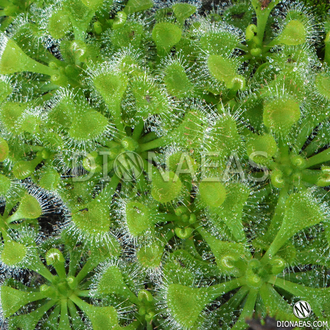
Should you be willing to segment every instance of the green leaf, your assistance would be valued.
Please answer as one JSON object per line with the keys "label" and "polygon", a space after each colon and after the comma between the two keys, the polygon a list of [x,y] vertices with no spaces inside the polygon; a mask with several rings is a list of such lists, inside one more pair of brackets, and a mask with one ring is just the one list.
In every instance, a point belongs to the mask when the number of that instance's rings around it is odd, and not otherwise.
{"label": "green leaf", "polygon": [[0,196],[6,196],[11,187],[11,180],[6,176],[2,174],[0,174]]}
{"label": "green leaf", "polygon": [[56,190],[59,184],[61,179],[60,175],[55,169],[51,167],[47,167],[43,173],[39,181],[39,185],[44,189],[52,191]]}
{"label": "green leaf", "polygon": [[311,306],[312,310],[315,314],[317,316],[322,319],[330,317],[330,288],[314,288],[308,287],[279,278],[274,281],[275,286],[279,287],[290,293],[296,297],[302,299],[300,300],[308,301]]}
{"label": "green leaf", "polygon": [[27,290],[30,288],[26,288],[26,291],[22,291],[6,286],[2,286],[0,294],[1,294],[2,309],[4,317],[6,318],[18,311],[22,307],[34,301],[40,300],[46,297],[45,292],[31,292]]}
{"label": "green leaf", "polygon": [[3,249],[1,252],[0,257],[1,261],[5,264],[9,266],[14,266],[16,265],[23,260],[27,255],[27,249],[23,244],[16,242],[12,240],[7,240],[9,241],[5,241]]}
{"label": "green leaf", "polygon": [[106,72],[96,75],[93,79],[93,83],[95,88],[100,94],[104,100],[113,116],[116,117],[120,116],[120,110],[118,108],[125,92],[128,84],[128,79],[126,75],[119,72]]}
{"label": "green leaf", "polygon": [[206,116],[200,111],[194,110],[196,111],[190,111],[185,114],[184,118],[180,124],[175,130],[171,131],[169,135],[165,137],[169,142],[173,140],[178,144],[184,147],[191,149],[195,149],[199,150],[203,141],[204,135],[207,128],[207,123]]}
{"label": "green leaf", "polygon": [[328,73],[317,73],[315,79],[315,86],[318,93],[319,93],[329,101],[330,101],[330,74]]}
{"label": "green leaf", "polygon": [[164,81],[167,89],[170,94],[178,98],[183,98],[192,96],[193,90],[193,85],[189,79],[186,73],[185,69],[179,61],[175,61],[166,66],[164,72],[165,74]]}
{"label": "green leaf", "polygon": [[147,10],[153,7],[153,1],[151,0],[129,0],[124,9],[124,12],[128,15],[132,14],[136,12],[143,11]]}
{"label": "green leaf", "polygon": [[255,308],[255,304],[257,299],[258,291],[256,290],[250,290],[247,296],[247,298],[244,304],[243,309],[238,319],[232,328],[234,330],[242,330],[248,328],[248,324],[244,321],[247,319],[251,319]]}
{"label": "green leaf", "polygon": [[111,265],[104,271],[98,281],[97,288],[97,293],[101,294],[102,295],[106,295],[117,294],[125,296],[129,290],[126,285],[123,278],[121,271],[116,265]]}
{"label": "green leaf", "polygon": [[82,309],[87,316],[90,320],[92,324],[93,330],[97,330],[112,329],[118,322],[117,312],[115,308],[111,306],[104,307],[100,307],[94,306],[89,304],[74,295],[70,297],[73,302],[81,309]]}
{"label": "green leaf", "polygon": [[6,130],[14,135],[17,135],[21,133],[20,125],[19,120],[27,106],[28,105],[16,102],[8,102],[4,104],[1,107],[0,115],[1,121]]}
{"label": "green leaf", "polygon": [[[237,46],[239,42],[238,36],[228,31],[223,30],[223,31],[219,30],[221,31],[209,32],[204,33],[200,39],[200,44],[203,50],[207,52],[211,55],[218,55],[220,56],[226,54],[230,55]],[[216,59],[214,57],[213,61]]]}
{"label": "green leaf", "polygon": [[7,219],[7,223],[12,222],[17,220],[26,219],[36,219],[40,217],[42,213],[42,209],[38,200],[34,197],[28,194],[25,194],[22,199],[21,198],[20,204],[16,212]]}
{"label": "green leaf", "polygon": [[175,321],[179,323],[181,327],[190,328],[194,325],[205,306],[210,302],[210,298],[207,292],[207,288],[191,288],[183,285],[177,284],[170,284],[167,289],[166,302],[170,312]]}
{"label": "green leaf", "polygon": [[249,289],[245,286],[243,286],[228,300],[217,309],[214,313],[214,314],[218,320],[219,318],[220,322],[219,323],[223,325],[224,329],[231,329],[230,325],[231,325],[233,321],[233,317],[234,313],[238,310],[240,305],[245,297],[249,291]]}
{"label": "green leaf", "polygon": [[210,219],[212,223],[216,228],[221,229],[220,221],[223,221],[227,226],[236,240],[239,241],[245,241],[246,239],[245,233],[242,222],[243,208],[249,196],[250,191],[246,185],[239,183],[233,183],[226,186],[226,198],[222,205],[216,208],[210,209],[210,212],[215,215]]}
{"label": "green leaf", "polygon": [[108,126],[108,122],[107,118],[97,111],[95,110],[91,110],[73,119],[73,121],[69,131],[69,136],[77,141],[85,141],[92,140],[96,139],[101,136],[105,133]]}
{"label": "green leaf", "polygon": [[277,320],[290,321],[290,320],[294,321],[298,320],[292,312],[292,306],[287,303],[283,298],[273,287],[273,286],[268,283],[264,283],[260,290],[260,295],[268,315],[277,319]]}
{"label": "green leaf", "polygon": [[106,234],[109,230],[111,222],[107,207],[105,207],[102,205],[98,204],[96,200],[90,201],[90,203],[86,205],[87,207],[76,212],[72,214],[72,220],[75,225],[82,231],[87,233],[91,235],[97,235],[102,233]]}
{"label": "green leaf", "polygon": [[180,40],[181,38],[182,30],[176,25],[172,23],[166,22],[160,22],[162,23],[157,23],[154,27],[152,33],[152,37],[154,41],[156,44],[157,49],[157,53],[162,56],[163,56],[169,53],[172,47],[176,45]]}
{"label": "green leaf", "polygon": [[112,34],[111,35],[111,40],[112,44],[116,47],[121,48],[132,46],[136,48],[140,47],[142,39],[143,39],[144,35],[144,29],[143,25],[138,22],[132,21],[126,21],[126,23],[120,28],[113,30]]}
{"label": "green leaf", "polygon": [[247,144],[247,154],[251,160],[258,164],[266,165],[269,160],[277,153],[278,148],[275,140],[273,136],[269,134],[262,135],[255,135],[248,139]]}
{"label": "green leaf", "polygon": [[150,244],[142,246],[141,247],[137,252],[137,258],[139,262],[143,267],[148,268],[156,268],[160,267],[162,256],[164,252],[165,243],[164,243],[160,241],[155,241]]}
{"label": "green leaf", "polygon": [[206,178],[201,181],[199,185],[199,192],[201,199],[206,206],[214,207],[218,207],[222,205],[224,202],[226,198],[226,189],[224,185],[220,182],[215,179],[217,178]]}
{"label": "green leaf", "polygon": [[291,20],[290,22],[286,24],[283,31],[281,33],[278,38],[280,42],[286,45],[293,46],[299,45],[304,43],[306,40],[306,32],[305,27],[303,23],[297,20]]}
{"label": "green leaf", "polygon": [[171,171],[164,171],[161,169],[154,169],[152,173],[152,185],[151,194],[154,199],[162,203],[168,203],[174,200],[179,197],[182,190],[182,184],[179,177],[175,173]]}
{"label": "green leaf", "polygon": [[151,230],[153,226],[153,222],[152,215],[150,211],[148,206],[142,204],[142,203],[135,201],[131,201],[126,204],[126,208],[125,212],[126,216],[126,221],[129,232],[132,236],[137,237],[146,233],[146,232]]}
{"label": "green leaf", "polygon": [[60,10],[53,12],[49,19],[48,24],[48,30],[53,38],[58,39],[63,38],[67,32],[69,32],[72,28],[69,16],[67,15],[67,11],[64,9],[60,9]]}
{"label": "green leaf", "polygon": [[0,59],[0,74],[11,74],[24,71],[33,72],[39,73],[47,75],[52,75],[56,73],[55,71],[45,65],[41,64],[27,56],[17,44],[12,40],[4,36],[1,36],[1,42],[3,49]]}
{"label": "green leaf", "polygon": [[15,316],[11,318],[10,318],[9,322],[11,327],[15,328],[20,328],[26,330],[35,330],[37,325],[39,321],[50,308],[55,304],[55,300],[51,300],[46,303],[32,312],[27,314]]}
{"label": "green leaf", "polygon": [[172,6],[172,8],[174,13],[179,23],[182,24],[186,21],[185,20],[195,13],[197,9],[196,7],[187,3],[177,3]]}
{"label": "green leaf", "polygon": [[287,240],[294,235],[305,228],[313,226],[325,220],[325,217],[319,204],[315,201],[310,193],[306,192],[302,192],[300,193],[294,193],[290,195],[287,199],[285,203],[285,211],[283,221],[280,229],[270,247],[267,252],[267,256],[274,256],[276,253]]}
{"label": "green leaf", "polygon": [[238,65],[232,60],[222,56],[223,55],[209,55],[207,61],[207,66],[211,75],[217,80],[224,83],[226,87],[230,89],[235,87],[238,82],[238,89],[243,89],[245,86],[245,81],[244,77],[237,74]]}
{"label": "green leaf", "polygon": [[205,230],[200,227],[198,230],[209,246],[212,252],[215,257],[217,265],[220,271],[224,274],[228,275],[232,275],[236,277],[242,276],[246,270],[247,264],[247,260],[249,259],[249,255],[248,251],[245,246],[241,243],[237,243],[224,241],[217,239]]}
{"label": "green leaf", "polygon": [[136,115],[145,119],[152,115],[168,113],[169,109],[169,104],[168,99],[166,93],[158,87],[154,80],[146,76],[139,76],[131,81],[131,86],[135,101]]}
{"label": "green leaf", "polygon": [[263,116],[263,120],[266,127],[272,130],[274,133],[281,134],[284,136],[288,133],[293,125],[299,120],[300,116],[300,109],[299,104],[295,99],[288,97],[283,98],[279,98],[271,101],[266,102],[264,106]]}
{"label": "green leaf", "polygon": [[7,97],[8,96],[12,93],[13,89],[11,85],[7,82],[3,80],[0,79],[0,103],[2,103]]}

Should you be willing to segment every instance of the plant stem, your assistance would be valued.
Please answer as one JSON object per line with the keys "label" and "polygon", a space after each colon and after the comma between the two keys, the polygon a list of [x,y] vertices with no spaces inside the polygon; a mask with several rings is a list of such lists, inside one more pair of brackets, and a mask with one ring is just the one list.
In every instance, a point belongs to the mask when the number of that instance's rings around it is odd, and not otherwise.
{"label": "plant stem", "polygon": [[151,322],[147,322],[147,330],[153,330],[153,326],[152,326]]}
{"label": "plant stem", "polygon": [[292,141],[297,150],[301,150],[307,139],[313,131],[314,127],[312,127],[309,125],[305,123],[305,125],[303,126],[295,140],[296,141]]}
{"label": "plant stem", "polygon": [[296,283],[291,282],[287,280],[281,279],[283,278],[275,277],[277,278],[273,279],[273,283],[269,282],[272,284],[285,290],[296,296],[303,296],[304,294],[304,290],[300,290],[302,286]]}
{"label": "plant stem", "polygon": [[146,143],[140,145],[140,150],[141,152],[158,148],[166,144],[168,141],[165,137],[161,137],[159,138]]}
{"label": "plant stem", "polygon": [[90,291],[88,290],[78,290],[80,291],[75,291],[75,294],[80,297],[89,297]]}
{"label": "plant stem", "polygon": [[208,288],[210,291],[210,301],[217,299],[220,296],[226,293],[244,285],[246,280],[245,281],[245,276],[226,282],[222,283],[209,287]]}
{"label": "plant stem", "polygon": [[45,278],[49,281],[53,283],[56,278],[48,269],[40,260],[38,256],[35,256],[34,260],[30,263],[28,268],[36,272]]}
{"label": "plant stem", "polygon": [[232,326],[232,330],[239,330],[245,327],[247,323],[244,321],[248,318],[252,318],[256,301],[258,294],[258,290],[254,289],[250,289],[245,303],[242,311],[237,321],[233,327]]}
{"label": "plant stem", "polygon": [[308,168],[313,166],[316,165],[330,161],[330,148],[329,148],[308,159],[307,159],[306,163],[305,168]]}
{"label": "plant stem", "polygon": [[76,271],[78,266],[79,261],[81,258],[81,250],[80,252],[77,248],[76,250],[73,249],[70,253],[70,261],[69,265],[68,276],[75,276]]}
{"label": "plant stem", "polygon": [[263,264],[267,263],[268,260],[272,259],[272,257],[276,255],[276,254],[285,243],[290,237],[285,230],[285,228],[281,227],[272,243],[262,258],[261,261]]}
{"label": "plant stem", "polygon": [[120,181],[120,177],[119,179],[117,175],[114,175],[111,179],[111,180],[107,185],[101,192],[99,195],[100,198],[107,200],[112,199],[112,195],[113,196],[118,185]]}
{"label": "plant stem", "polygon": [[61,311],[60,316],[59,329],[63,330],[66,329],[71,329],[69,320],[68,315],[67,299],[65,298],[66,299],[62,299],[60,305],[61,303]]}
{"label": "plant stem", "polygon": [[88,274],[90,272],[96,267],[99,262],[97,259],[94,259],[90,258],[83,267],[80,271],[76,277],[77,283],[80,283]]}
{"label": "plant stem", "polygon": [[132,137],[134,139],[137,141],[140,137],[143,131],[144,127],[144,122],[143,120],[139,120],[139,122],[135,125]]}
{"label": "plant stem", "polygon": [[307,169],[302,171],[302,181],[306,182],[313,185],[317,185],[316,184],[319,179],[322,172],[318,170],[311,170]]}
{"label": "plant stem", "polygon": [[281,189],[280,193],[275,210],[274,214],[271,220],[270,224],[266,233],[264,236],[263,241],[271,241],[275,236],[281,226],[282,221],[283,219],[285,208],[285,203],[288,196],[288,189],[289,188],[285,187]]}

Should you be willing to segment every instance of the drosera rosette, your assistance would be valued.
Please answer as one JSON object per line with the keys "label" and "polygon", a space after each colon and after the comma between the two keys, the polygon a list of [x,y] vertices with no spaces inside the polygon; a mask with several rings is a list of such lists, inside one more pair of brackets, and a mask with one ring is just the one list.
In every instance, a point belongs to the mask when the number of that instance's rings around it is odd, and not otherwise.
{"label": "drosera rosette", "polygon": [[[206,241],[215,257],[216,264],[222,274],[230,275],[231,279],[225,282],[212,285],[207,288],[194,288],[189,285],[176,284],[179,288],[175,288],[173,284],[168,287],[172,290],[167,290],[167,295],[163,298],[166,302],[168,312],[172,321],[177,328],[188,329],[198,327],[198,321],[204,308],[212,301],[226,292],[241,287],[228,302],[222,305],[213,315],[227,325],[228,329],[230,324],[235,328],[248,328],[244,318],[252,317],[259,294],[261,299],[261,303],[267,306],[267,312],[279,319],[285,319],[290,316],[290,320],[297,320],[291,314],[291,306],[282,297],[276,289],[278,287],[292,293],[294,284],[286,283],[280,279],[284,269],[297,261],[295,257],[287,259],[291,255],[287,253],[276,254],[280,247],[284,245],[290,236],[304,228],[319,222],[321,214],[315,215],[312,220],[307,213],[307,208],[311,207],[320,208],[316,202],[310,202],[314,205],[305,205],[304,201],[308,202],[298,193],[290,197],[299,199],[304,205],[287,205],[283,221],[282,228],[268,250],[263,256],[255,251],[251,250],[255,258],[251,255],[247,245],[242,243],[223,241],[216,238],[201,227],[195,228]],[[303,206],[307,207],[302,211],[310,221],[305,221],[300,226],[293,224],[301,221],[292,219],[297,215],[291,215],[291,211],[301,211]],[[317,296],[326,294],[326,288],[317,290]],[[187,318],[185,313],[188,304],[192,310]],[[309,288],[298,285],[304,289],[299,296],[304,296],[303,292],[308,292]],[[240,310],[240,315],[233,319],[234,311]],[[245,297],[247,298],[242,309],[238,308]],[[276,306],[270,303],[270,297],[276,301]],[[319,308],[319,301],[315,298],[314,305]],[[287,233],[284,238],[281,233]],[[292,224],[288,227],[288,221]],[[275,284],[276,288],[271,285]],[[290,220],[286,220],[289,216]],[[292,228],[291,232],[288,228]]]}
{"label": "drosera rosette", "polygon": [[[318,126],[324,119],[328,117],[328,108],[326,104],[324,107],[315,108],[315,103],[310,100],[302,101],[292,96],[284,95],[283,92],[277,92],[278,96],[266,97],[263,104],[263,114],[264,132],[270,131],[272,136],[263,134],[269,138],[263,140],[262,144],[258,143],[261,137],[251,133],[247,134],[247,153],[250,159],[259,166],[266,166],[271,172],[270,179],[275,188],[279,188],[297,186],[304,185],[308,187],[312,184],[316,184],[322,173],[314,166],[319,166],[323,164],[327,161],[327,150],[318,156],[313,154],[316,150],[314,143],[304,151],[304,145],[308,140],[308,136],[313,133],[316,143],[318,131],[313,132],[314,128]],[[320,136],[322,135],[322,131],[320,131]]]}
{"label": "drosera rosette", "polygon": [[164,329],[201,329],[207,327],[207,323],[210,323],[210,311],[205,307],[222,295],[229,287],[238,285],[237,281],[229,281],[224,283],[214,284],[220,279],[211,279],[203,278],[204,274],[207,274],[208,266],[203,267],[204,261],[188,262],[193,257],[179,258],[174,253],[172,258],[168,258],[166,263],[163,267],[164,276],[162,281],[157,287],[158,292],[157,303],[160,315],[163,320],[161,322]]}
{"label": "drosera rosette", "polygon": [[[86,276],[103,260],[99,258],[88,259],[79,271],[78,266],[81,256],[81,251],[71,251],[70,257],[71,257],[68,267],[65,262],[65,258],[60,250],[56,248],[52,248],[46,252],[45,256],[47,267],[39,260],[39,268],[34,266],[36,272],[40,274],[44,279],[44,283],[37,288],[27,287],[20,285],[17,289],[5,284],[1,288],[1,293],[2,307],[5,318],[9,318],[9,322],[12,326],[21,327],[31,330],[35,328],[43,317],[43,322],[47,321],[47,318],[59,322],[59,328],[68,329],[84,326],[82,319],[78,317],[77,306],[86,314],[94,329],[101,329],[105,325],[112,327],[117,324],[117,313],[114,307],[109,306],[100,307],[90,304],[85,300],[89,293],[88,284],[84,283]],[[21,310],[25,306],[38,300],[38,306],[31,312],[12,316],[16,312]],[[56,271],[56,276],[47,268],[52,267]]]}
{"label": "drosera rosette", "polygon": [[[247,329],[246,319],[272,317],[278,320],[294,320],[292,305],[300,299],[309,302],[315,315],[307,320],[330,320],[326,270],[329,266],[329,198],[326,193],[330,184],[329,128],[328,23],[324,25],[326,35],[324,53],[320,29],[309,10],[297,3],[278,5],[280,0],[240,2],[233,5],[211,5],[198,1],[175,1],[129,0],[122,2],[107,0],[49,0],[46,7],[38,1],[17,18],[11,27],[5,26],[20,10],[11,12],[10,20],[1,18],[0,57],[0,191],[1,267],[20,280],[7,279],[1,289],[2,312],[10,329],[31,330],[41,328],[66,330],[91,329],[136,330]],[[24,269],[31,275],[26,283]],[[54,225],[50,234],[47,221]]]}

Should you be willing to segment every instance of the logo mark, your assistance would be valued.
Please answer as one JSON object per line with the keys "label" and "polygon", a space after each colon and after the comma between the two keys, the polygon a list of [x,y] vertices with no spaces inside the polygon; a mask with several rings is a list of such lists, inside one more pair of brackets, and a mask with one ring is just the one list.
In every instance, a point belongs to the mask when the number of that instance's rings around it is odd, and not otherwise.
{"label": "logo mark", "polygon": [[303,319],[308,317],[311,315],[312,311],[311,307],[309,303],[305,301],[299,301],[293,305],[293,312],[296,317],[300,319]]}
{"label": "logo mark", "polygon": [[114,168],[116,175],[124,181],[133,181],[137,179],[142,173],[144,168],[144,164],[143,160],[140,155],[134,152],[128,151],[126,151],[118,155],[114,161]]}

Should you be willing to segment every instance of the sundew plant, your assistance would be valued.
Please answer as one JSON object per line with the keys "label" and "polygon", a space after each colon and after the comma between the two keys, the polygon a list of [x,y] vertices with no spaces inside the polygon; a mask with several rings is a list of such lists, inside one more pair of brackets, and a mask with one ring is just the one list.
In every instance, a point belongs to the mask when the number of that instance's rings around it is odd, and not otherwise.
{"label": "sundew plant", "polygon": [[[330,13],[314,15],[313,10],[298,2],[273,0],[238,1],[233,4],[206,6],[198,1],[122,0],[0,0],[0,267],[1,277],[0,300],[1,328],[13,330],[51,329],[56,330],[143,330],[247,329],[252,322],[264,323],[269,318],[295,324],[302,329],[330,328],[330,198],[328,192],[330,184],[330,87]],[[305,300],[312,308],[309,316],[293,313],[292,305]]]}

